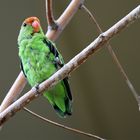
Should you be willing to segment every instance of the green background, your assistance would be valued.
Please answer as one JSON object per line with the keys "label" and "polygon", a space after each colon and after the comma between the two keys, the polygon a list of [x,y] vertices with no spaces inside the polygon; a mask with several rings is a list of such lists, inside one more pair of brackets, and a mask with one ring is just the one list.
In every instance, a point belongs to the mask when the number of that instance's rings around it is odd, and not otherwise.
{"label": "green background", "polygon": [[[63,124],[69,126],[88,132],[95,134],[108,139],[117,140],[136,140],[140,139],[140,113],[136,102],[119,71],[117,67],[114,63],[106,48],[105,47],[90,57],[86,63],[79,67],[76,71],[71,74],[70,81],[74,100],[73,101],[73,114],[71,117],[64,119],[58,117],[48,102],[42,97],[33,101],[28,106],[30,109],[48,118]],[[10,1],[6,0],[4,1],[0,1],[0,102],[2,101],[20,71],[17,44],[17,38],[21,24],[26,17],[33,16],[37,16],[41,21],[42,26],[45,32],[47,29],[45,10],[45,0],[38,1],[32,0],[18,0]],[[0,140],[42,140],[47,139],[54,140],[58,139],[65,140],[90,140],[91,138],[86,137],[43,122],[37,119],[23,111],[20,111],[4,125],[4,127],[0,133]],[[97,30],[93,23],[89,18],[86,13],[81,10],[79,10],[56,42],[58,48],[64,57],[66,63],[98,36]],[[139,75],[140,69],[140,54],[139,56],[140,48],[140,43],[139,39],[140,29],[140,22],[138,19],[136,22],[111,40],[111,44],[125,70],[133,83],[138,92],[140,92],[140,79]],[[139,0],[94,0],[85,0],[85,4],[94,14],[104,31],[106,30],[132,10],[139,4]],[[67,5],[69,4],[70,0],[53,0],[54,4],[53,6],[55,18],[59,17]],[[30,86],[27,86],[23,93],[29,90]]]}

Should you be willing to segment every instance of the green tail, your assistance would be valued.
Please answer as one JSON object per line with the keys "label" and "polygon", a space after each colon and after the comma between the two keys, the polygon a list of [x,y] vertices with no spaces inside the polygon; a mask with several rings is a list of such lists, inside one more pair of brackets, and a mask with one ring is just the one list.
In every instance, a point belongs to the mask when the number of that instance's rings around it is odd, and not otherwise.
{"label": "green tail", "polygon": [[64,79],[64,80],[59,83],[54,87],[48,91],[49,92],[44,93],[44,95],[48,100],[56,111],[59,116],[64,118],[65,116],[73,114],[72,113],[72,106],[71,108],[72,97],[68,81],[67,82],[67,78]]}

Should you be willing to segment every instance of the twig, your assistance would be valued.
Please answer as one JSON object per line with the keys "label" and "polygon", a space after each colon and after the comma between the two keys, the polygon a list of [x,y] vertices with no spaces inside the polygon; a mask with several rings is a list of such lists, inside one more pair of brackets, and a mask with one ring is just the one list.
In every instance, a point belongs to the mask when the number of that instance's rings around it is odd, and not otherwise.
{"label": "twig", "polygon": [[[118,59],[113,49],[112,48],[112,47],[109,42],[108,40],[107,47],[107,48],[115,63],[120,71],[122,75],[125,80],[128,87],[131,91],[138,104],[139,107],[140,105],[140,99],[139,95],[136,91],[133,85],[129,79],[124,69]],[[82,8],[86,11],[93,21],[97,27],[97,28],[100,34],[101,33],[103,32],[100,26],[95,18],[95,17],[89,10],[85,5],[82,5]]]}
{"label": "twig", "polygon": [[84,2],[84,0],[72,0],[71,2],[62,14],[56,21],[58,27],[57,30],[51,30],[51,33],[50,30],[47,31],[46,36],[52,40],[53,40],[53,41],[57,39],[60,34],[64,29],[70,21],[79,8]]}
{"label": "twig", "polygon": [[[85,0],[72,0],[68,7],[67,8],[60,17],[57,21],[57,25],[59,26],[59,29],[55,30],[50,29],[49,31],[48,29],[46,36],[53,41],[55,41],[59,36],[63,30],[70,21],[71,19],[77,11],[80,6],[84,1]],[[3,101],[0,107],[0,112],[1,112],[5,109],[16,100],[22,91],[26,84],[27,83],[25,78],[22,72],[21,71],[16,80],[7,94],[7,95]]]}
{"label": "twig", "polygon": [[82,51],[72,59],[59,70],[48,79],[40,84],[38,92],[36,92],[36,88],[34,87],[28,92],[21,97],[16,101],[8,107],[1,113],[0,114],[0,125],[1,125],[5,122],[18,111],[22,109],[24,106],[37,97],[45,91],[49,89],[51,87],[55,85],[61,80],[66,77],[72,72],[76,69],[90,57],[88,56],[90,56],[102,47],[113,37],[121,31],[140,17],[140,6],[139,6],[132,11],[126,16],[109,29],[103,33],[97,38],[89,45]]}
{"label": "twig", "polygon": [[57,30],[58,27],[54,19],[52,7],[52,0],[46,0],[46,14],[48,25],[48,30],[51,30],[49,29],[53,30]]}
{"label": "twig", "polygon": [[70,131],[84,135],[92,138],[96,138],[98,140],[106,140],[98,136],[94,135],[93,134],[84,132],[80,130],[69,127],[58,123],[43,117],[30,110],[29,109],[24,107],[23,109],[30,114],[34,115],[33,116],[38,118],[46,122],[56,126]]}

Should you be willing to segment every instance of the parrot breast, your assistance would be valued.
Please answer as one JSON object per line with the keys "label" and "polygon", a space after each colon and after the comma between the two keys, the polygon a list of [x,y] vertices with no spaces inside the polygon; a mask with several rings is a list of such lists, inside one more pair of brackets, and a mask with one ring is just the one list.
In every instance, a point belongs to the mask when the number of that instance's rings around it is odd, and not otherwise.
{"label": "parrot breast", "polygon": [[50,54],[49,49],[49,48],[45,46],[43,42],[37,41],[41,39],[40,37],[34,37],[32,40],[28,41],[28,43],[25,41],[22,42],[24,43],[21,43],[19,54],[19,55],[21,59],[24,71],[30,85],[33,86],[36,84],[40,83],[51,76],[56,70],[54,64],[52,62],[54,58],[53,59],[53,55]]}

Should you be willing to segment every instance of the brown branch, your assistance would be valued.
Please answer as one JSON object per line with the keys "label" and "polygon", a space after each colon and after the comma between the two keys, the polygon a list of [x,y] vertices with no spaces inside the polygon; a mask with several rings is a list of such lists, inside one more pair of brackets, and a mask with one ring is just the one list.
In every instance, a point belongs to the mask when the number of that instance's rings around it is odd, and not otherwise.
{"label": "brown branch", "polygon": [[84,132],[80,130],[69,127],[58,123],[43,117],[30,110],[29,109],[24,107],[24,110],[30,114],[32,114],[34,117],[39,118],[39,119],[44,121],[55,126],[65,129],[70,131],[84,135],[89,137],[94,138],[98,140],[106,140],[98,136],[88,133]]}
{"label": "brown branch", "polygon": [[46,36],[52,40],[53,40],[53,41],[57,39],[60,34],[64,29],[70,21],[79,8],[84,2],[84,0],[72,0],[71,2],[62,14],[56,21],[58,27],[57,30],[51,30],[51,33],[50,30],[47,31]]}
{"label": "brown branch", "polygon": [[16,101],[8,107],[1,113],[0,114],[0,125],[1,125],[5,122],[18,111],[22,109],[24,106],[37,97],[45,91],[49,89],[51,87],[55,85],[61,80],[66,77],[88,59],[89,55],[90,56],[102,47],[113,37],[121,31],[140,17],[140,6],[139,6],[132,11],[126,16],[109,29],[103,33],[97,38],[89,45],[82,51],[72,59],[59,70],[48,79],[40,84],[39,86],[39,90],[37,92],[35,87],[34,87],[28,92],[21,97]]}
{"label": "brown branch", "polygon": [[[108,40],[107,47],[107,48],[114,61],[122,75],[125,80],[126,83],[131,92],[136,100],[138,104],[139,107],[140,105],[140,101],[139,97],[140,98],[138,93],[136,91],[132,83],[129,79],[129,78],[126,73],[123,67],[119,61],[113,49],[112,48],[112,47],[109,42]],[[93,21],[94,23],[97,27],[99,34],[103,32],[100,26],[95,18],[95,17],[84,4],[83,6],[82,4],[82,8],[86,11]]]}
{"label": "brown branch", "polygon": [[19,98],[18,97],[22,91],[23,89],[26,84],[26,80],[22,72],[20,72],[19,76],[18,76],[13,85],[9,91],[1,104],[0,108],[0,112],[1,112],[5,109],[15,100],[17,99],[15,98]]}
{"label": "brown branch", "polygon": [[58,27],[54,19],[52,7],[52,0],[46,0],[46,14],[48,25],[48,30],[51,30],[49,29],[53,30],[57,30]]}
{"label": "brown branch", "polygon": [[[65,27],[70,21],[71,19],[77,11],[79,7],[84,1],[85,0],[72,0],[68,7],[67,8],[57,21],[57,24],[59,28],[56,30],[52,30],[51,27],[49,31],[48,29],[46,36],[53,41],[54,41],[58,38],[62,31]],[[27,83],[25,78],[22,72],[21,71],[16,80],[7,94],[0,107],[0,112],[1,112],[9,106],[12,102],[16,100],[22,91],[26,84]],[[51,0],[50,0],[50,4],[49,5],[51,13],[52,14],[52,11]],[[52,17],[54,16],[50,16]]]}

